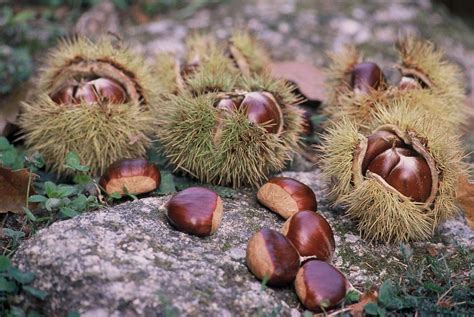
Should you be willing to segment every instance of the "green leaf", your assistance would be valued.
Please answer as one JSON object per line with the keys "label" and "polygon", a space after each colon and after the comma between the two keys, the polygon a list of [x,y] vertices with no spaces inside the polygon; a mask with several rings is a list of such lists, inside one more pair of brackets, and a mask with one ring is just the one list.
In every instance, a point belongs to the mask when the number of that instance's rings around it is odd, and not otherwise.
{"label": "green leaf", "polygon": [[356,291],[355,290],[351,290],[346,294],[345,299],[346,301],[351,302],[358,302],[360,298],[360,294]]}
{"label": "green leaf", "polygon": [[80,213],[76,211],[75,210],[68,207],[62,207],[60,210],[60,214],[65,217],[68,218],[73,218],[79,215]]}
{"label": "green leaf", "polygon": [[396,291],[391,281],[390,280],[386,280],[382,285],[379,290],[379,294],[378,298],[379,302],[380,302],[386,306],[388,306],[392,301],[392,299],[396,297]]}
{"label": "green leaf", "polygon": [[425,282],[427,283],[423,283],[423,287],[427,290],[432,291],[438,293],[444,292],[443,291],[444,289],[440,286],[431,282]]}
{"label": "green leaf", "polygon": [[9,281],[3,277],[0,277],[0,292],[14,293],[17,289],[16,284],[13,282]]}
{"label": "green leaf", "polygon": [[75,174],[73,178],[74,183],[81,185],[84,185],[92,182],[93,181],[92,179],[89,175],[85,174]]}
{"label": "green leaf", "polygon": [[33,203],[41,203],[45,202],[48,198],[46,196],[40,195],[33,195],[28,198],[28,202]]}
{"label": "green leaf", "polygon": [[33,11],[29,10],[19,11],[13,18],[12,21],[14,23],[22,23],[27,22],[27,21],[32,19],[35,15],[35,14]]}
{"label": "green leaf", "polygon": [[3,228],[3,234],[8,237],[12,238],[13,240],[17,240],[22,238],[25,236],[25,232],[13,230],[9,228]]}
{"label": "green leaf", "polygon": [[156,192],[157,195],[167,195],[176,192],[176,188],[173,175],[171,173],[164,171],[161,175],[161,181],[159,189]]}
{"label": "green leaf", "polygon": [[378,311],[379,307],[376,303],[370,302],[364,306],[364,312],[369,315],[373,315],[376,316],[378,315]]}
{"label": "green leaf", "polygon": [[58,209],[61,205],[61,200],[57,198],[49,198],[45,203],[45,207],[48,211],[52,211],[54,209]]}
{"label": "green leaf", "polygon": [[80,163],[80,159],[77,153],[71,151],[67,153],[65,161],[64,167],[77,171],[86,172],[89,170],[89,166],[81,165]]}
{"label": "green leaf", "polygon": [[236,194],[236,191],[233,189],[229,187],[219,186],[215,185],[211,188],[214,189],[220,197],[225,198],[234,198]]}
{"label": "green leaf", "polygon": [[39,299],[44,300],[48,295],[46,292],[32,287],[30,286],[23,286],[23,290],[27,293]]}
{"label": "green leaf", "polygon": [[42,315],[38,312],[34,310],[29,310],[31,311],[28,311],[27,317],[42,317]]}
{"label": "green leaf", "polygon": [[4,271],[8,270],[11,266],[11,262],[9,258],[5,256],[0,256],[0,271]]}
{"label": "green leaf", "polygon": [[24,310],[20,307],[15,306],[11,306],[10,309],[10,311],[8,317],[25,317],[26,315]]}
{"label": "green leaf", "polygon": [[56,185],[53,183],[49,181],[48,181],[44,183],[44,189],[46,193],[46,195],[50,198],[57,198],[56,189]]}
{"label": "green leaf", "polygon": [[32,282],[34,280],[35,276],[33,272],[23,272],[17,268],[15,267],[11,267],[10,272],[10,276],[14,278],[15,280],[21,284],[28,284]]}
{"label": "green leaf", "polygon": [[88,198],[85,196],[86,195],[80,194],[70,202],[67,206],[68,207],[79,211],[83,211],[86,210],[89,202]]}
{"label": "green leaf", "polygon": [[7,138],[2,136],[1,138],[0,136],[0,151],[8,150],[8,149],[12,148],[12,146],[9,142]]}
{"label": "green leaf", "polygon": [[67,313],[67,317],[80,317],[80,313],[76,311],[71,311]]}
{"label": "green leaf", "polygon": [[117,192],[114,192],[110,194],[109,197],[111,199],[115,199],[117,200],[122,198],[122,195]]}
{"label": "green leaf", "polygon": [[22,209],[25,213],[28,219],[34,222],[38,221],[37,220],[36,216],[32,213],[30,209],[25,207],[22,207]]}
{"label": "green leaf", "polygon": [[58,196],[62,198],[64,197],[68,197],[76,193],[77,193],[78,189],[74,186],[68,185],[61,185],[57,186],[57,192]]}

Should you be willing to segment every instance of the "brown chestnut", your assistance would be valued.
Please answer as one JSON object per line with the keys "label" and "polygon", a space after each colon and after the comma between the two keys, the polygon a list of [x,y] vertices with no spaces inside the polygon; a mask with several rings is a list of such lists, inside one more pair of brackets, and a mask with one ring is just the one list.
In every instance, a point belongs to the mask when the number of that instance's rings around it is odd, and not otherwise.
{"label": "brown chestnut", "polygon": [[125,159],[117,161],[110,165],[99,181],[99,185],[105,190],[107,194],[118,193],[122,195],[127,193],[136,195],[149,192],[155,190],[160,184],[160,173],[157,167],[153,164],[142,158],[136,159]]}
{"label": "brown chestnut", "polygon": [[258,190],[257,195],[259,202],[271,210],[277,213],[286,219],[290,217],[299,211],[306,210],[317,211],[317,202],[313,190],[306,185],[294,179],[285,177],[273,177]]}
{"label": "brown chestnut", "polygon": [[227,97],[223,98],[216,104],[216,108],[229,111],[243,110],[250,122],[260,125],[264,125],[266,131],[270,133],[279,134],[283,128],[283,115],[279,105],[273,96],[273,95],[267,92],[250,92],[243,95],[233,97],[235,98]]}
{"label": "brown chestnut", "polygon": [[320,312],[331,308],[335,306],[343,300],[349,287],[349,283],[345,276],[336,268],[326,262],[318,260],[309,260],[298,271],[295,281],[295,290],[300,300],[306,308],[314,312]]}
{"label": "brown chestnut", "polygon": [[362,164],[362,172],[364,175],[369,171],[378,175],[404,196],[408,197],[417,202],[426,202],[431,195],[432,185],[432,178],[430,168],[425,158],[408,145],[403,142],[396,134],[388,131],[379,131],[368,137],[367,149]]}
{"label": "brown chestnut", "polygon": [[119,83],[114,80],[102,77],[90,80],[82,80],[81,82],[71,83],[62,87],[51,94],[51,99],[58,104],[79,104],[83,102],[90,105],[99,102],[107,102],[113,104],[117,104],[125,102],[127,99],[127,95],[125,90]]}
{"label": "brown chestnut", "polygon": [[190,234],[198,236],[207,236],[212,234],[217,230],[221,223],[223,212],[223,206],[222,201],[218,194],[208,188],[200,187],[190,187],[174,195],[167,204],[167,217],[172,226],[181,231]]}
{"label": "brown chestnut", "polygon": [[353,90],[357,93],[363,93],[365,94],[369,93],[371,89],[377,89],[381,84],[384,80],[384,76],[382,71],[378,65],[372,62],[363,62],[355,65],[352,70],[351,75],[350,83]]}
{"label": "brown chestnut", "polygon": [[300,259],[296,250],[289,240],[282,234],[272,229],[264,228],[252,236],[248,243],[246,254],[246,263],[250,270],[258,279],[267,281],[268,285],[275,286],[280,286],[285,285],[293,281],[298,271],[300,263]]}
{"label": "brown chestnut", "polygon": [[326,219],[321,215],[313,211],[305,210],[296,213],[286,221],[282,229],[283,234],[288,238],[302,257],[314,256],[323,261],[329,261],[332,259],[335,249],[335,243],[333,231]]}

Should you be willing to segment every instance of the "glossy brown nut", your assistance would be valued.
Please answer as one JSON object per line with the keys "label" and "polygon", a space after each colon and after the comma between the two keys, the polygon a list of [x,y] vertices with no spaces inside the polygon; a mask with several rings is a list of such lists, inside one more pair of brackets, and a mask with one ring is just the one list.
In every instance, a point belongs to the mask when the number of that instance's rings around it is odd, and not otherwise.
{"label": "glossy brown nut", "polygon": [[368,165],[374,158],[383,152],[395,146],[399,147],[403,146],[403,142],[397,135],[393,133],[388,131],[380,130],[369,136],[367,140],[367,148],[362,164],[362,173],[365,175]]}
{"label": "glossy brown nut", "polygon": [[280,133],[283,127],[283,121],[281,109],[272,95],[266,92],[252,92],[245,94],[244,98],[238,108],[245,108],[247,116],[250,122],[257,124],[265,124],[266,131],[270,133]]}
{"label": "glossy brown nut", "polygon": [[172,226],[180,231],[197,236],[207,236],[212,234],[217,230],[221,223],[223,211],[223,206],[221,198],[212,190],[202,187],[190,187],[178,193],[171,198],[167,205],[167,217]]}
{"label": "glossy brown nut", "polygon": [[423,157],[408,145],[404,144],[400,139],[395,139],[391,137],[392,133],[379,131],[368,138],[368,147],[362,165],[363,174],[369,171],[378,175],[383,179],[391,186],[403,195],[417,202],[423,202],[427,201],[431,194],[432,184],[432,177],[430,167]]}
{"label": "glossy brown nut", "polygon": [[58,90],[51,95],[51,99],[58,104],[79,104],[82,102],[89,104],[93,104],[100,101],[115,104],[123,103],[127,100],[127,96],[126,92],[119,83],[111,79],[105,78],[98,78],[93,80],[85,81],[79,83],[67,85]]}
{"label": "glossy brown nut", "polygon": [[362,62],[354,66],[351,73],[351,85],[352,89],[356,92],[365,93],[369,93],[371,89],[377,89],[384,80],[384,76],[382,71],[378,65],[372,62]]}
{"label": "glossy brown nut", "polygon": [[328,261],[332,259],[335,249],[335,243],[333,231],[331,227],[325,218],[316,212],[305,210],[296,213],[286,221],[282,229],[283,234],[288,238],[302,257],[315,256],[319,259],[324,261]]}
{"label": "glossy brown nut", "polygon": [[125,159],[117,161],[110,165],[99,181],[99,185],[105,190],[107,194],[118,193],[122,195],[127,193],[136,195],[149,192],[155,190],[160,184],[160,173],[157,167],[153,164],[142,158],[136,159]]}
{"label": "glossy brown nut", "polygon": [[341,272],[331,265],[326,262],[318,260],[310,260],[303,265],[298,272],[295,281],[295,290],[300,300],[306,308],[314,312],[321,312],[323,307],[325,311],[335,306],[342,301],[345,297],[349,284],[346,278]]}
{"label": "glossy brown nut", "polygon": [[258,190],[257,195],[259,202],[274,212],[287,219],[299,211],[306,210],[317,211],[317,201],[313,190],[306,185],[294,179],[285,177],[273,177]]}
{"label": "glossy brown nut", "polygon": [[271,229],[264,228],[252,236],[247,245],[246,262],[250,270],[258,279],[267,281],[268,285],[275,286],[282,286],[288,284],[293,281],[298,271],[300,263],[300,259],[296,250],[289,240],[283,234]]}

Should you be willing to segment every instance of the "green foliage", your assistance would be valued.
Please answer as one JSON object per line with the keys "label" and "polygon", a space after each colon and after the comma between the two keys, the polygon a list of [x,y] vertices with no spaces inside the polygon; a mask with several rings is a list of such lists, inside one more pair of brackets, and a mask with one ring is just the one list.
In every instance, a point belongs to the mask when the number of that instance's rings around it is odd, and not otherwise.
{"label": "green foliage", "polygon": [[30,310],[26,307],[22,307],[21,297],[26,295],[36,298],[43,301],[48,295],[47,293],[31,286],[31,285],[35,278],[34,273],[21,271],[17,267],[13,266],[9,258],[5,256],[0,256],[0,316],[41,316],[38,312]]}
{"label": "green foliage", "polygon": [[380,316],[396,313],[402,315],[416,311],[421,315],[436,315],[451,316],[468,315],[474,307],[474,297],[468,281],[463,277],[466,272],[470,272],[473,261],[473,256],[461,248],[456,256],[460,258],[461,267],[455,271],[447,265],[446,255],[431,256],[427,255],[415,263],[412,249],[406,245],[401,245],[403,260],[407,267],[406,271],[396,283],[390,280],[385,281],[380,288],[377,302],[369,303],[364,306],[364,310],[367,315]]}

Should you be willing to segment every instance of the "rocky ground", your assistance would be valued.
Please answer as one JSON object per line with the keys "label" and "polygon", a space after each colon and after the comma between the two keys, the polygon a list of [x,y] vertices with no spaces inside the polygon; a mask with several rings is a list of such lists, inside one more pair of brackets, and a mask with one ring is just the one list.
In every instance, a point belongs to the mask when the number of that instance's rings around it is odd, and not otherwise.
{"label": "rocky ground", "polygon": [[[37,273],[35,286],[50,293],[44,308],[51,315],[62,315],[77,310],[83,316],[166,316],[170,314],[199,316],[270,315],[299,316],[303,311],[291,288],[261,290],[261,285],[248,271],[245,265],[245,247],[249,237],[261,227],[280,228],[284,220],[258,205],[253,190],[243,189],[224,201],[224,216],[222,226],[214,236],[205,239],[188,236],[173,230],[165,220],[163,206],[169,197],[153,197],[127,203],[53,224],[22,244],[14,257],[20,268]],[[389,70],[395,61],[394,41],[400,33],[407,32],[419,34],[446,49],[448,58],[460,65],[466,78],[466,92],[474,90],[474,40],[471,29],[428,0],[414,2],[316,1],[255,1],[229,1],[214,7],[203,8],[189,15],[182,11],[138,25],[129,22],[121,25],[113,6],[101,6],[99,18],[94,8],[79,20],[78,29],[91,35],[105,28],[122,35],[136,50],[145,54],[151,61],[158,50],[172,50],[182,54],[186,36],[194,32],[209,31],[224,39],[234,28],[248,28],[268,48],[275,59],[307,61],[321,67],[327,65],[326,51],[339,49],[344,43],[353,42],[359,45],[370,58]],[[304,171],[288,171],[283,175],[295,178],[311,186],[317,194],[320,212],[327,217],[335,231],[337,245],[335,263],[347,275],[354,286],[362,290],[388,279],[397,280],[405,267],[399,245],[370,243],[360,238],[354,222],[346,218],[343,210],[331,208],[326,200],[326,189],[321,182],[318,167],[310,167],[300,159],[291,169]],[[419,242],[410,244],[418,258],[428,254],[444,254],[453,273],[467,263],[459,263],[459,249],[472,251],[474,234],[461,216],[442,225],[430,242]],[[473,151],[474,137],[472,132],[467,138],[466,148]],[[86,22],[105,20],[102,25]]]}

